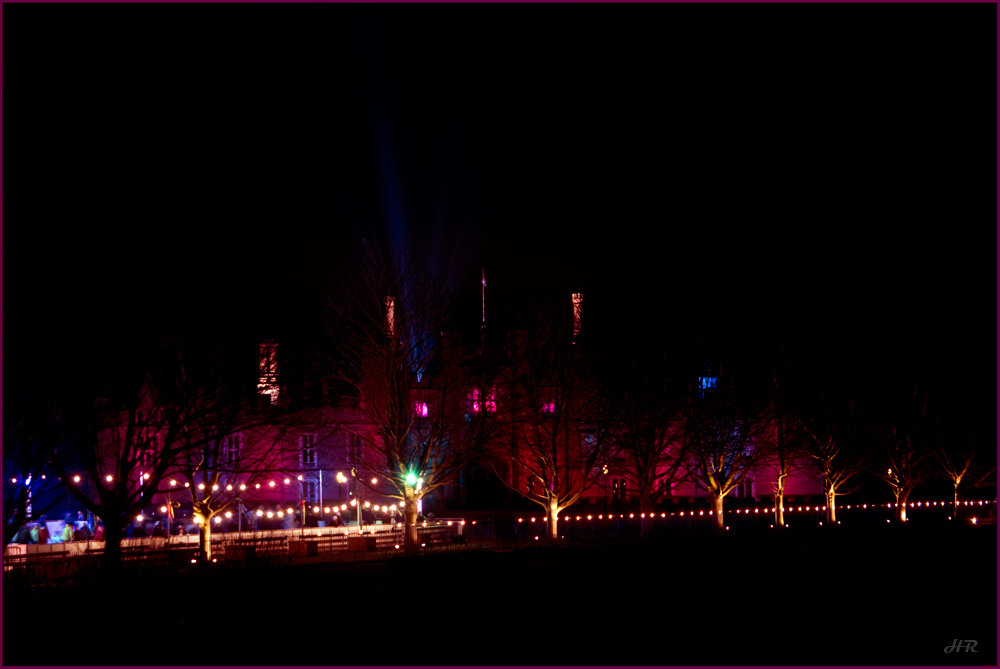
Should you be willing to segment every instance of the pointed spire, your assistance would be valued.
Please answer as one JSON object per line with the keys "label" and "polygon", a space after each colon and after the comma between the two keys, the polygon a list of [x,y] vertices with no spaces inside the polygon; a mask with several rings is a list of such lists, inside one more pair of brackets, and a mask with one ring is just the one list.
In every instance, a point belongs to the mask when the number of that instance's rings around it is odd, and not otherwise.
{"label": "pointed spire", "polygon": [[482,291],[482,319],[481,328],[485,328],[485,290],[486,284],[485,273],[485,269],[483,266],[482,273],[482,282],[481,280],[483,290]]}

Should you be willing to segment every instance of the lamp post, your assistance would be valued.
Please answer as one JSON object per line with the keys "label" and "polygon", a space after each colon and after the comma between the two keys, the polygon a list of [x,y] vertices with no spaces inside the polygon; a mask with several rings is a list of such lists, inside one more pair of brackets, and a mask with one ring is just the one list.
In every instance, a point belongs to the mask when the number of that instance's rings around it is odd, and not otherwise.
{"label": "lamp post", "polygon": [[607,479],[609,471],[606,463],[603,467],[602,472],[604,475],[604,512],[607,516],[607,507],[608,503],[607,499],[608,495]]}
{"label": "lamp post", "polygon": [[362,526],[362,508],[360,474],[357,467],[352,467],[352,474],[355,480],[355,503],[357,515],[357,520],[359,532],[359,536],[361,536]]}
{"label": "lamp post", "polygon": [[338,485],[338,489],[339,501],[342,502],[344,501],[343,494],[343,485],[347,480],[345,476],[342,471],[337,473],[336,478]]}

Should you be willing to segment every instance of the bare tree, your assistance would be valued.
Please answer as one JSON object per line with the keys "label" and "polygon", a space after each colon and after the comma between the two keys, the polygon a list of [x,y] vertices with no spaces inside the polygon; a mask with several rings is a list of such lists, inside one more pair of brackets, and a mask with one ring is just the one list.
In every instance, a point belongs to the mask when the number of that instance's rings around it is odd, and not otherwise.
{"label": "bare tree", "polygon": [[685,408],[685,426],[684,435],[689,477],[705,487],[711,499],[715,527],[719,530],[724,529],[724,498],[752,472],[762,454],[766,425],[761,410],[739,398],[733,387],[720,379],[718,388],[709,389],[701,397],[691,393]]}
{"label": "bare tree", "polygon": [[644,537],[651,531],[653,509],[664,496],[670,496],[673,484],[684,478],[686,458],[680,394],[671,382],[672,376],[667,368],[665,351],[651,343],[637,347],[634,341],[622,341],[625,359],[612,365],[616,390],[610,413],[610,432],[608,441],[616,452],[606,452],[605,459],[613,463],[615,453],[623,454],[628,465],[615,468],[615,473],[626,478],[637,492],[640,505],[640,535]]}
{"label": "bare tree", "polygon": [[170,470],[178,475],[162,487],[169,490],[177,479],[184,483],[192,504],[193,517],[199,529],[199,559],[203,562],[211,562],[212,519],[219,513],[231,508],[250,489],[278,473],[283,462],[282,446],[288,427],[269,406],[262,406],[251,396],[241,405],[230,406],[226,411],[199,416],[182,430],[176,463]]}
{"label": "bare tree", "polygon": [[912,394],[898,402],[891,410],[893,414],[891,428],[883,439],[882,457],[878,461],[876,472],[890,487],[894,495],[897,519],[903,523],[907,520],[906,505],[913,490],[931,476],[934,454],[938,449],[939,440],[935,416],[929,401],[930,393],[918,383],[914,383]]}
{"label": "bare tree", "polygon": [[459,336],[448,334],[452,291],[406,256],[388,257],[371,244],[365,248],[360,269],[344,301],[333,305],[331,332],[337,344],[333,375],[359,404],[366,424],[375,427],[372,432],[348,425],[342,427],[362,442],[355,471],[358,484],[402,501],[405,551],[410,554],[418,549],[417,529],[418,501],[458,479],[459,473],[479,455],[493,422],[463,420],[469,392],[468,363],[473,353],[459,341]]}
{"label": "bare tree", "polygon": [[237,373],[229,364],[243,362],[238,355],[230,357],[226,349],[201,331],[196,345],[183,342],[179,334],[151,338],[126,355],[107,360],[106,374],[95,379],[95,396],[85,421],[81,421],[81,443],[73,452],[81,460],[79,470],[71,470],[68,460],[57,458],[52,461],[75,499],[102,520],[105,528],[104,568],[113,573],[121,563],[121,542],[126,527],[156,493],[169,491],[161,485],[167,474],[174,471],[186,450],[202,448],[222,435],[203,430],[205,423],[225,424],[229,416],[240,415],[247,393],[253,391],[252,365],[247,384],[240,384],[232,375]]}
{"label": "bare tree", "polygon": [[947,478],[953,487],[953,517],[959,518],[959,493],[961,489],[996,486],[996,465],[984,462],[981,456],[977,458],[976,449],[976,434],[971,430],[962,430],[959,434],[944,438],[941,445],[935,452],[939,472]]}
{"label": "bare tree", "polygon": [[767,425],[764,434],[761,464],[774,472],[774,479],[772,491],[774,496],[775,522],[777,527],[784,527],[784,500],[786,481],[795,474],[805,472],[808,464],[807,453],[798,423],[789,404],[784,379],[773,373],[771,398],[765,410]]}
{"label": "bare tree", "polygon": [[10,543],[27,520],[41,517],[68,496],[66,490],[50,461],[60,445],[65,444],[72,436],[64,402],[54,396],[50,387],[26,388],[22,386],[9,390],[5,410],[7,419],[4,428],[4,469],[3,496],[4,546]]}
{"label": "bare tree", "polygon": [[583,493],[603,475],[600,463],[609,440],[609,416],[607,395],[589,372],[586,356],[573,342],[565,319],[557,319],[554,324],[542,319],[530,334],[522,333],[514,347],[508,381],[507,409],[504,413],[505,431],[493,446],[502,457],[506,458],[523,480],[503,478],[505,483],[523,497],[543,508],[548,518],[548,538],[557,540],[559,513],[578,502]]}
{"label": "bare tree", "polygon": [[823,487],[827,510],[826,516],[829,523],[835,523],[837,497],[854,492],[860,485],[858,474],[865,472],[868,456],[856,447],[857,432],[854,403],[850,400],[835,398],[828,394],[820,394],[817,399],[798,419],[798,425],[806,437],[806,452],[823,477]]}

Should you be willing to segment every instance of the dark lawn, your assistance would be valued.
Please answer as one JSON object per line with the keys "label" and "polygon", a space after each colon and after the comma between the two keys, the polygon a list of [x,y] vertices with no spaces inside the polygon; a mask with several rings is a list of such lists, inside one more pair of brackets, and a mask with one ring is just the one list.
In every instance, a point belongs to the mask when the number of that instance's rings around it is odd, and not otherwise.
{"label": "dark lawn", "polygon": [[[91,584],[4,592],[4,665],[638,665],[987,665],[996,663],[996,526],[933,529],[912,525],[869,529],[819,528],[776,533],[687,537],[667,544],[540,548],[503,553],[467,552],[370,562],[263,570],[215,570],[211,573],[149,576],[110,587]],[[976,653],[943,652],[956,639],[977,641]]]}

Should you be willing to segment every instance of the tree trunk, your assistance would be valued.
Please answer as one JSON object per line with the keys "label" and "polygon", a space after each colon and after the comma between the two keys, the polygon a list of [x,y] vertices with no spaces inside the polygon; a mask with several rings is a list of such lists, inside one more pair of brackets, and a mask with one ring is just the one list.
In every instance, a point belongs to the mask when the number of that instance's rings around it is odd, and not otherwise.
{"label": "tree trunk", "polygon": [[827,511],[826,515],[827,521],[831,524],[836,524],[836,515],[835,504],[836,494],[835,490],[832,486],[826,490],[826,499]]}
{"label": "tree trunk", "polygon": [[898,508],[895,515],[898,520],[903,523],[907,522],[906,506],[910,490],[904,489],[897,497]]}
{"label": "tree trunk", "polygon": [[206,516],[202,524],[199,525],[199,531],[200,561],[203,563],[211,563],[211,518]]}
{"label": "tree trunk", "polygon": [[553,496],[548,500],[549,510],[549,530],[548,535],[550,540],[557,541],[558,539],[558,516],[559,510],[558,499]]}
{"label": "tree trunk", "polygon": [[723,531],[725,527],[723,515],[723,496],[717,493],[712,493],[712,508],[715,528],[720,531]]}
{"label": "tree trunk", "polygon": [[776,490],[774,499],[775,505],[775,519],[777,527],[784,527],[784,516],[783,499],[784,495],[783,490],[784,486],[783,483],[779,483]]}
{"label": "tree trunk", "polygon": [[419,549],[417,517],[418,513],[417,506],[417,501],[415,497],[407,497],[404,501],[404,551],[406,555],[413,555],[417,553]]}
{"label": "tree trunk", "polygon": [[107,575],[115,574],[120,570],[121,564],[121,542],[123,535],[123,529],[121,525],[120,516],[116,515],[107,514],[108,521],[105,524],[105,544],[102,563],[103,570]]}
{"label": "tree trunk", "polygon": [[956,521],[958,519],[959,511],[958,487],[958,483],[954,483],[953,509],[954,507],[953,517]]}

